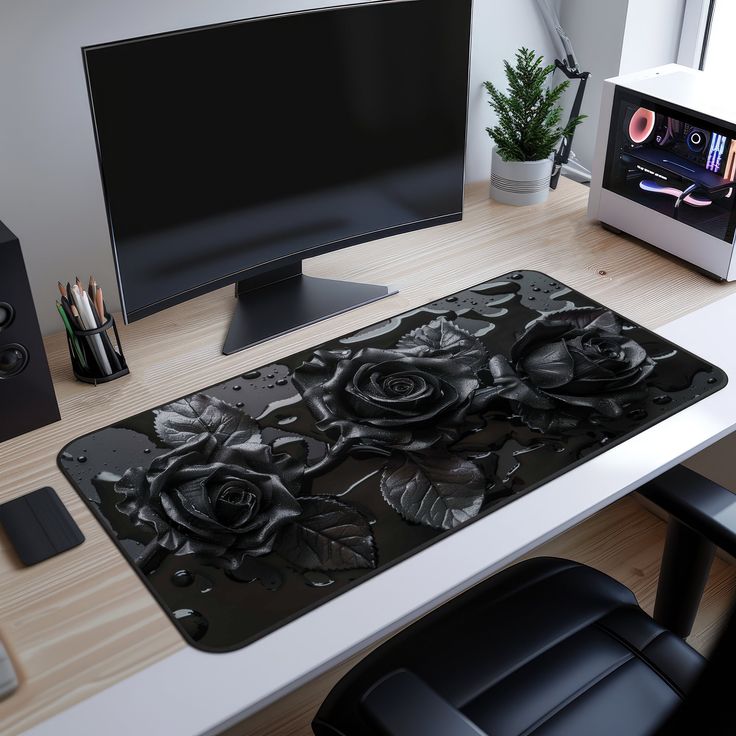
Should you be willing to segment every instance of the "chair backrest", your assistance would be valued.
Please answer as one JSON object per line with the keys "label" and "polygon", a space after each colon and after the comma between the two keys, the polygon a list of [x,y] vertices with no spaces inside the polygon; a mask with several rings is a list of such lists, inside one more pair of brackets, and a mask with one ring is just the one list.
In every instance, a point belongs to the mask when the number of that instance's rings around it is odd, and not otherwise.
{"label": "chair backrest", "polygon": [[[398,669],[383,677],[368,689],[361,699],[360,708],[365,718],[382,736],[487,736],[486,732],[481,730],[431,688],[420,677],[405,669]],[[351,736],[337,731],[330,725],[317,721],[313,725],[315,736]]]}

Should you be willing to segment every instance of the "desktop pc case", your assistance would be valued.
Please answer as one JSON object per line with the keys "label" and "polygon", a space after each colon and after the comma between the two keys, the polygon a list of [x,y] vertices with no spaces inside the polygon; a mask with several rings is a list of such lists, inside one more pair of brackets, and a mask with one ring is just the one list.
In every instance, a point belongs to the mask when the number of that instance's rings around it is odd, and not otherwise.
{"label": "desktop pc case", "polygon": [[736,217],[736,101],[730,90],[730,80],[674,64],[609,79],[604,82],[588,210],[589,217],[609,227],[636,237],[691,264],[714,278],[731,281],[736,279],[736,261],[734,254]]}

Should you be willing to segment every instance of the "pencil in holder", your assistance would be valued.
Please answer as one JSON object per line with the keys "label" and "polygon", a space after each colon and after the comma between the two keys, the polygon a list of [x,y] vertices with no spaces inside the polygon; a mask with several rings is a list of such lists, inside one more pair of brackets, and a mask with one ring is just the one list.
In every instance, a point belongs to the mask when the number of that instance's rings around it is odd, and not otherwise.
{"label": "pencil in holder", "polygon": [[[73,327],[71,336],[67,331],[67,339],[74,375],[80,381],[96,385],[100,383],[105,383],[129,374],[129,370],[124,356],[115,320],[110,314],[105,313],[106,322],[95,329],[85,330]],[[114,343],[109,333],[111,329],[114,336]]]}

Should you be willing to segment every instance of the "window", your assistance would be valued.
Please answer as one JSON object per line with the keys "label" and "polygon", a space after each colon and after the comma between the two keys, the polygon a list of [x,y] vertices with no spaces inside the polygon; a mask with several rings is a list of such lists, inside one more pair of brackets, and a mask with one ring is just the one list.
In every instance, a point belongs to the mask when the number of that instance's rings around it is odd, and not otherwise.
{"label": "window", "polygon": [[[685,0],[679,49],[677,59],[679,64],[696,68],[702,68],[708,30],[716,0]],[[718,3],[722,5],[728,3]]]}
{"label": "window", "polygon": [[681,35],[677,62],[684,65],[702,69],[712,72],[729,69],[732,64],[730,57],[733,30],[736,26],[736,2],[732,0],[685,0]]}
{"label": "window", "polygon": [[736,3],[731,0],[714,0],[710,20],[708,24],[703,57],[703,70],[711,71],[727,70],[733,66],[733,37],[736,26]]}

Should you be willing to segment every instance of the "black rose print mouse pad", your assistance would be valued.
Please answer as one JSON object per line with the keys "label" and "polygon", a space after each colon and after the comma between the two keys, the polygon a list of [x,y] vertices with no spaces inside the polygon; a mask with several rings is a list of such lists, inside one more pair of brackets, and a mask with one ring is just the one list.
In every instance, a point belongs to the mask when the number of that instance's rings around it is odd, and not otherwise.
{"label": "black rose print mouse pad", "polygon": [[214,652],[236,649],[421,549],[725,386],[728,377],[719,369],[541,273],[524,271],[511,273],[130,418],[73,441],[59,456],[60,466],[191,645]]}

